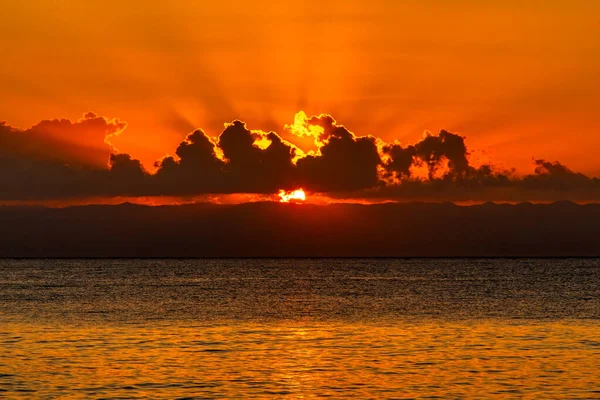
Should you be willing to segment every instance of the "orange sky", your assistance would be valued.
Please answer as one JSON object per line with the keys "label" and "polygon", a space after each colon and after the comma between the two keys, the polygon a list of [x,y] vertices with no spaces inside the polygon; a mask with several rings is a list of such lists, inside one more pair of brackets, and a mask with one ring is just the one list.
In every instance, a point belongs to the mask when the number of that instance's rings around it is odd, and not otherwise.
{"label": "orange sky", "polygon": [[34,7],[31,2],[5,2],[0,23],[0,44],[3,59],[0,65],[0,119],[23,129],[43,119],[65,117],[76,120],[87,111],[128,121],[127,131],[113,141],[118,149],[141,159],[148,166],[165,153],[173,153],[180,141],[195,127],[203,127],[210,135],[217,136],[225,122],[238,118],[248,122],[251,129],[275,130],[284,136],[283,125],[292,122],[295,113],[302,108],[308,115],[329,113],[359,135],[370,134],[411,144],[421,138],[424,129],[436,132],[443,128],[466,136],[468,147],[497,165],[530,173],[532,157],[559,160],[575,170],[600,176],[600,162],[588,152],[600,145],[600,121],[597,117],[600,101],[600,1],[573,1],[373,0],[315,1],[286,0],[213,2],[189,0],[164,1],[64,0],[36,0]]}

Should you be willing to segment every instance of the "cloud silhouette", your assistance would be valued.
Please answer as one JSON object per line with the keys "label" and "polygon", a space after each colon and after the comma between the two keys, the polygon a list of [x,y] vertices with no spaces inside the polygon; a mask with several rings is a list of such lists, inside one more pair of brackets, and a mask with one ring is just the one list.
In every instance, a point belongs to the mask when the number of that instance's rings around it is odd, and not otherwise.
{"label": "cloud silhouette", "polygon": [[323,192],[350,191],[359,190],[377,186],[381,183],[378,171],[381,160],[376,143],[376,139],[371,136],[357,137],[342,125],[338,125],[330,115],[321,115],[304,121],[306,128],[313,127],[320,128],[315,135],[315,141],[319,150],[314,154],[310,154],[298,160],[297,165],[301,185],[312,191]]}
{"label": "cloud silhouette", "polygon": [[[3,122],[0,127],[0,200],[39,200],[107,196],[180,196],[240,193],[272,194],[281,189],[303,188],[310,192],[317,192],[333,198],[348,198],[382,200],[475,201],[498,200],[600,200],[600,180],[573,171],[562,164],[541,159],[534,160],[534,173],[519,177],[513,170],[499,170],[492,165],[472,166],[469,161],[469,152],[464,137],[444,130],[437,135],[427,134],[419,142],[404,146],[398,142],[388,143],[371,135],[358,136],[326,114],[311,117],[299,112],[293,124],[285,127],[288,134],[313,138],[315,149],[305,152],[276,133],[249,129],[244,122],[236,120],[226,125],[218,137],[213,139],[200,129],[194,130],[180,143],[174,155],[166,155],[155,163],[156,171],[152,173],[130,154],[120,153],[109,143],[112,137],[123,132],[127,123],[89,113],[75,123],[65,119],[43,121],[26,130],[15,128]],[[413,172],[418,168],[426,168],[426,177],[421,177]]]}
{"label": "cloud silhouette", "polygon": [[[221,149],[226,160],[224,167],[228,188],[227,192],[244,192],[273,193],[283,186],[287,186],[296,182],[295,167],[292,161],[296,154],[297,148],[284,140],[273,132],[266,133],[259,131],[251,132],[243,122],[237,120],[227,126],[220,136],[218,144]],[[268,147],[262,148],[254,142],[263,142]]]}
{"label": "cloud silhouette", "polygon": [[569,203],[500,205],[489,204],[461,207],[447,203],[409,203],[362,205],[355,204],[311,205],[290,208],[283,204],[264,202],[222,206],[205,203],[172,206],[152,207],[130,204],[100,205],[60,208],[26,207],[0,207],[0,257],[287,257],[326,256],[330,257],[485,256],[600,256],[600,204],[580,205]]}
{"label": "cloud silhouette", "polygon": [[222,192],[223,168],[224,162],[217,157],[217,145],[202,130],[198,129],[187,135],[183,142],[179,145],[176,151],[177,160],[174,156],[166,156],[155,163],[158,169],[153,178],[153,185],[147,189],[145,194],[165,195],[175,193],[185,195],[197,193]]}
{"label": "cloud silhouette", "polygon": [[110,153],[115,150],[110,142],[111,138],[119,134],[126,128],[127,124],[117,119],[109,119],[97,116],[93,113],[86,113],[81,119],[75,122],[65,119],[44,120],[25,130],[18,129],[9,125],[5,122],[0,122],[0,157],[11,158],[22,158],[34,161],[49,161],[74,165],[82,165],[102,167],[107,164]]}

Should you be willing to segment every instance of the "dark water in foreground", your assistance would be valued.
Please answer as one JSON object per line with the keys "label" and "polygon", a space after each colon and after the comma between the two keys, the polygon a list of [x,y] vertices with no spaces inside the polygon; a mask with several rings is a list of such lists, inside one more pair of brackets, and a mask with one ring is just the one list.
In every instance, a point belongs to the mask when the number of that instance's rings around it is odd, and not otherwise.
{"label": "dark water in foreground", "polygon": [[436,398],[600,398],[600,259],[493,259],[331,260],[0,260],[0,398],[259,398],[266,397],[313,398],[327,396],[335,398]]}

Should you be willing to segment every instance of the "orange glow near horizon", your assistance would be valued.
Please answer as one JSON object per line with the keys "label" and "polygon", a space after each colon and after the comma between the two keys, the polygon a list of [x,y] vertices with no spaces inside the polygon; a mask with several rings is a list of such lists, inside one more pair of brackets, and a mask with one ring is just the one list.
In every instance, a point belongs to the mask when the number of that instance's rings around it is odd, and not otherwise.
{"label": "orange glow near horizon", "polygon": [[294,202],[292,203],[304,202],[306,199],[306,195],[303,189],[302,188],[291,191],[287,191],[283,190],[283,189],[279,191],[278,195],[280,198],[280,202],[285,203]]}

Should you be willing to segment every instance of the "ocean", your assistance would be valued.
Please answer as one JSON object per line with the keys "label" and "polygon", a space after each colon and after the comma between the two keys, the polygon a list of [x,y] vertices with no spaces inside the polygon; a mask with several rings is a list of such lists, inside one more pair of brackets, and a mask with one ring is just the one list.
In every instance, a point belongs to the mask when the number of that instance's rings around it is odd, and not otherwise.
{"label": "ocean", "polygon": [[0,398],[131,398],[135,399],[216,398],[600,398],[600,259],[68,259],[0,260]]}

